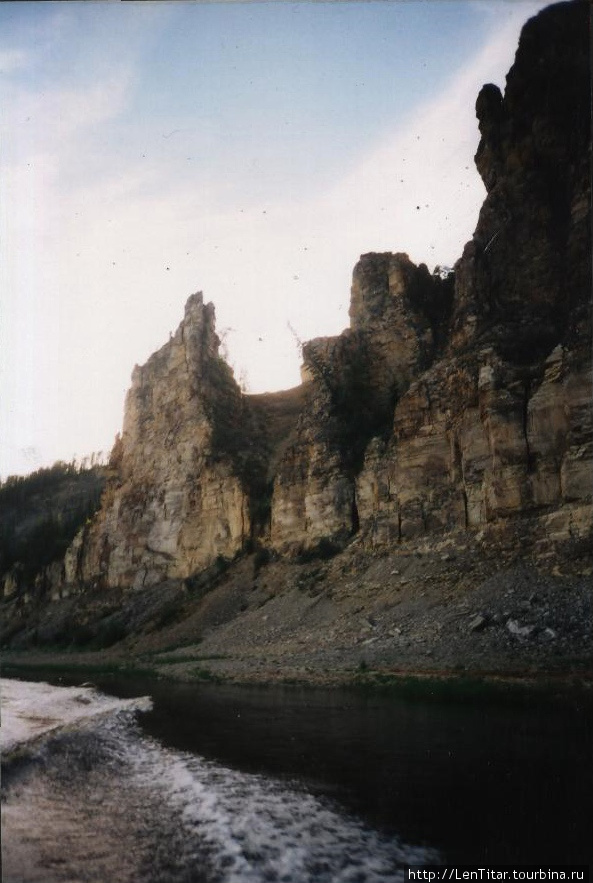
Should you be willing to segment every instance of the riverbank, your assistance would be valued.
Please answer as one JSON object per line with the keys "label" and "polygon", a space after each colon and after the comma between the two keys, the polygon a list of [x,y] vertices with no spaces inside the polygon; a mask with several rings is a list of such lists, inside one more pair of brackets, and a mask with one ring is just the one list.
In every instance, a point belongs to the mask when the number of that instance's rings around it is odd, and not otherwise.
{"label": "riverbank", "polygon": [[582,670],[560,672],[530,671],[509,672],[426,670],[422,671],[361,668],[319,672],[263,667],[248,670],[243,666],[232,667],[227,659],[224,673],[214,667],[218,660],[197,661],[192,659],[167,665],[148,659],[137,662],[113,658],[105,654],[61,654],[57,653],[21,654],[5,654],[2,663],[3,677],[28,680],[35,679],[75,684],[96,680],[122,679],[190,684],[221,684],[252,687],[302,687],[328,689],[351,688],[392,693],[402,696],[453,701],[496,696],[514,701],[527,691],[533,696],[547,696],[578,695],[593,703],[593,672]]}
{"label": "riverbank", "polygon": [[549,558],[549,550],[515,552],[516,540],[485,543],[477,536],[463,534],[434,545],[420,539],[379,553],[355,541],[331,558],[310,560],[261,559],[260,553],[244,556],[194,580],[171,581],[137,592],[90,590],[82,594],[23,609],[5,607],[12,630],[4,640],[3,659],[10,671],[18,667],[51,667],[130,672],[179,681],[219,680],[243,683],[380,684],[412,677],[418,679],[524,682],[589,683],[593,682],[593,607],[591,550],[581,545]]}

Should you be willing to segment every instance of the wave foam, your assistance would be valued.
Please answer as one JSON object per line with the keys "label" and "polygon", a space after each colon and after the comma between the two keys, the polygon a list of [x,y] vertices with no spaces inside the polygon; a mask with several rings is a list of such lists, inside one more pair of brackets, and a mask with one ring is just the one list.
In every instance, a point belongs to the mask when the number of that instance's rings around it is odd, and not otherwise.
{"label": "wave foam", "polygon": [[404,879],[404,867],[409,864],[420,865],[438,861],[437,851],[419,846],[413,846],[371,828],[361,820],[345,813],[329,800],[312,795],[298,785],[229,769],[190,754],[172,752],[155,743],[143,739],[142,750],[134,754],[135,777],[166,796],[178,813],[186,834],[186,863],[208,860],[213,879],[231,883],[260,883],[267,881],[282,883],[394,883]]}
{"label": "wave foam", "polygon": [[90,686],[70,687],[58,687],[42,682],[32,682],[1,679],[0,684],[2,719],[0,730],[0,748],[6,760],[14,751],[55,731],[74,726],[86,719],[123,710],[148,710],[152,707],[151,700],[147,697],[127,700],[106,696]]}
{"label": "wave foam", "polygon": [[[31,800],[38,794],[38,840],[47,856],[48,848],[58,862],[68,858],[73,873],[84,866],[87,880],[95,880],[87,860],[89,843],[96,854],[101,843],[107,865],[96,861],[96,881],[103,880],[111,867],[118,867],[119,880],[136,883],[278,883],[394,883],[403,881],[405,866],[437,862],[438,854],[430,849],[412,845],[373,829],[326,798],[312,795],[300,784],[234,770],[198,756],[169,749],[142,733],[133,710],[149,707],[150,700],[120,700],[105,696],[88,687],[63,688],[17,682],[3,682],[4,713],[9,725],[2,739],[11,745],[33,744],[40,761],[27,781],[14,788],[8,804],[28,803],[28,854],[31,846]],[[66,806],[68,822],[52,828],[50,822],[59,818],[54,811],[47,813],[47,798]],[[77,836],[70,838],[69,855],[62,855],[66,823]],[[39,733],[47,736],[37,752]],[[81,844],[74,853],[72,843]]]}

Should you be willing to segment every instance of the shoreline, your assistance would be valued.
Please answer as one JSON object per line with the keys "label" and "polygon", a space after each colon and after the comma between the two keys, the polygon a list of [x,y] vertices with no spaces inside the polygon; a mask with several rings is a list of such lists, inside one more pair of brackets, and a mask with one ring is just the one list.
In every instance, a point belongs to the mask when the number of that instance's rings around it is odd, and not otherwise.
{"label": "shoreline", "polygon": [[379,685],[411,678],[459,684],[464,681],[562,684],[593,683],[593,611],[590,586],[591,557],[563,561],[557,568],[529,557],[506,560],[497,548],[483,549],[468,541],[467,546],[421,548],[416,545],[392,550],[378,557],[354,543],[331,560],[306,564],[278,560],[257,569],[254,554],[236,561],[216,584],[199,589],[177,582],[154,586],[142,593],[91,591],[33,609],[28,631],[2,648],[2,662],[8,668],[65,668],[82,672],[144,676],[172,681],[265,684],[298,683],[324,686]]}
{"label": "shoreline", "polygon": [[199,659],[164,665],[160,660],[142,659],[126,660],[109,655],[66,654],[56,653],[24,654],[2,653],[2,677],[27,679],[27,674],[73,677],[77,675],[110,678],[168,681],[175,683],[255,687],[294,687],[331,689],[352,688],[382,691],[429,693],[431,687],[437,687],[439,695],[483,692],[496,693],[526,689],[563,694],[577,692],[593,697],[593,670],[578,667],[561,670],[498,670],[466,669],[462,670],[405,668],[338,668],[334,670],[306,671],[290,666],[263,665],[256,667],[233,666],[225,671],[217,670],[212,659],[208,668],[201,665]]}

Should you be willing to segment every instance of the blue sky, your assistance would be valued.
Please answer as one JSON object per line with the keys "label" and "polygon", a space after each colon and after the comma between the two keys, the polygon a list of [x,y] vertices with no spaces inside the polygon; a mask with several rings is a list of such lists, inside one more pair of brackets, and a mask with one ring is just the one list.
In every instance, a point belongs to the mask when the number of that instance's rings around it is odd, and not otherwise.
{"label": "blue sky", "polygon": [[360,254],[370,250],[407,251],[416,262],[452,264],[473,231],[485,192],[472,163],[478,139],[473,103],[483,81],[504,82],[523,22],[546,3],[534,0],[352,0],[347,2],[87,2],[0,3],[0,64],[2,161],[1,200],[1,476],[110,448],[122,421],[124,395],[134,363],[143,363],[179,323],[187,295],[199,289],[215,303],[222,346],[238,377],[253,392],[298,384],[298,351],[288,323],[302,339],[340,332],[346,325],[351,271]]}

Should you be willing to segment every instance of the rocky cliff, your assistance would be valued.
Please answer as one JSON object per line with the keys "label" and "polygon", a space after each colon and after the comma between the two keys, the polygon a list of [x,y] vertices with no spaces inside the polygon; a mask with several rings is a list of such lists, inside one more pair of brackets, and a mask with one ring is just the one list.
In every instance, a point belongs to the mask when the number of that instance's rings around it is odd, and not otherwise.
{"label": "rocky cliff", "polygon": [[66,593],[73,586],[123,587],[138,590],[169,578],[185,578],[211,565],[217,558],[231,558],[264,530],[269,518],[269,461],[295,421],[301,400],[300,391],[284,396],[243,396],[230,369],[218,353],[219,341],[214,328],[214,308],[198,292],[187,300],[184,319],[171,339],[141,367],[136,366],[126,401],[123,431],[112,452],[110,465],[114,475],[97,518],[83,529],[66,556],[63,582]]}
{"label": "rocky cliff", "polygon": [[301,425],[300,441],[281,465],[273,496],[272,542],[315,542],[319,537],[359,531],[387,544],[427,532],[485,527],[528,515],[540,515],[541,535],[567,536],[590,529],[592,478],[591,417],[590,102],[587,4],[554,5],[526,24],[504,96],[495,85],[484,85],[475,104],[481,135],[475,162],[488,191],[475,232],[454,269],[454,281],[412,266],[405,255],[365,255],[354,270],[350,329],[336,340],[314,341],[305,349],[305,361],[323,409]]}
{"label": "rocky cliff", "polygon": [[367,455],[393,435],[394,408],[415,378],[421,376],[443,349],[452,300],[453,279],[430,274],[425,266],[416,267],[405,254],[365,254],[354,269],[350,310],[351,326],[338,338],[315,339],[303,347],[304,375],[310,385],[309,407],[300,420],[296,437],[280,464],[275,478],[272,508],[271,541],[275,549],[312,548],[323,539],[340,544],[367,525],[366,497],[357,480]]}
{"label": "rocky cliff", "polygon": [[281,425],[285,436],[270,443],[263,437],[270,422],[258,414],[257,397],[243,396],[218,351],[213,307],[198,294],[188,300],[184,320],[171,340],[133,375],[126,403],[123,434],[112,455],[118,478],[106,496],[101,513],[67,557],[65,581],[141,588],[169,577],[185,577],[244,548],[255,532],[278,551],[312,549],[322,541],[341,545],[359,530],[375,543],[396,542],[424,532],[479,528],[529,514],[541,514],[541,530],[567,536],[588,526],[592,476],[590,340],[590,147],[587,6],[580,3],[553,6],[526,24],[504,95],[492,84],[483,87],[475,104],[481,135],[475,161],[488,193],[473,237],[450,275],[414,266],[405,254],[368,254],[354,267],[349,328],[340,337],[313,340],[303,347],[305,389],[286,398],[298,401]]}
{"label": "rocky cliff", "polygon": [[590,104],[588,3],[571,2],[548,8],[526,24],[504,94],[494,85],[484,85],[475,104],[481,136],[475,160],[487,192],[474,235],[451,272],[414,265],[404,253],[364,254],[353,271],[349,328],[336,338],[319,338],[303,345],[303,385],[294,391],[258,396],[243,395],[218,352],[213,306],[192,294],[177,332],[144,366],[135,368],[126,402],[124,428],[111,456],[111,478],[99,514],[80,532],[66,556],[53,597],[95,589],[145,592],[167,580],[191,580],[219,563],[256,549],[261,557],[326,558],[353,544],[371,554],[386,554],[413,542],[425,549],[445,542],[516,551],[534,550],[552,563],[572,544],[590,542],[593,478],[591,335]]}

